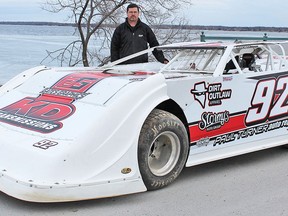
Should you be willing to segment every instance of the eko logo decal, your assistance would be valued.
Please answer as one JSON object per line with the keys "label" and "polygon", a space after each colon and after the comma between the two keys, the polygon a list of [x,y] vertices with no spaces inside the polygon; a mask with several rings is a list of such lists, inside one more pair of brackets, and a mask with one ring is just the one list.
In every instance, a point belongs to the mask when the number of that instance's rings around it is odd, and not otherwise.
{"label": "eko logo decal", "polygon": [[0,121],[16,126],[43,133],[49,133],[59,129],[63,126],[61,121],[71,116],[76,110],[75,106],[72,104],[75,100],[80,99],[86,96],[89,89],[98,82],[109,75],[92,73],[75,73],[66,76],[60,80],[50,88],[43,90],[38,97],[26,97],[12,104],[0,109]]}

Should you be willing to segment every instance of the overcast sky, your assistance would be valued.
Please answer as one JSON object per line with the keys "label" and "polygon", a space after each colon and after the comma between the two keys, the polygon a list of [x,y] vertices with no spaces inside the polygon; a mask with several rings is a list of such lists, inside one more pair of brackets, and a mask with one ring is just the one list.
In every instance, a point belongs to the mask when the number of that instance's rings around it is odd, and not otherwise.
{"label": "overcast sky", "polygon": [[[267,0],[191,0],[193,5],[183,10],[185,15],[191,25],[211,25],[234,26],[257,26],[288,27],[288,0],[275,0],[271,1]],[[62,22],[66,22],[67,14],[64,13],[56,14],[49,13],[41,9],[41,3],[45,0],[0,0],[0,21],[43,21]]]}

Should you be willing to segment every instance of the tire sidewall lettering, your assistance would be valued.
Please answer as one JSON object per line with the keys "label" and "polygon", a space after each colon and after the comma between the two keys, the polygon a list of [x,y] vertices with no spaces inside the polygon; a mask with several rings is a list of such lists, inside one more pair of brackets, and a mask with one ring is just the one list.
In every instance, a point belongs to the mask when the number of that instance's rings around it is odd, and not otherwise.
{"label": "tire sidewall lettering", "polygon": [[154,137],[158,136],[161,132],[166,130],[167,128],[174,129],[172,128],[177,129],[180,127],[180,123],[177,121],[176,120],[174,121],[168,120],[170,121],[163,121],[156,125],[154,125],[151,127],[152,133],[154,136]]}

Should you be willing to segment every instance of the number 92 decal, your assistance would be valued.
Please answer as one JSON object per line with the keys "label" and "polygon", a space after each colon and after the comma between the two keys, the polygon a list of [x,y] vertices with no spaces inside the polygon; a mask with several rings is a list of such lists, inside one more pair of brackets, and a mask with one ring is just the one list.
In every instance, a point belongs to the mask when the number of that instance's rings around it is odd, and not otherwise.
{"label": "number 92 decal", "polygon": [[287,86],[288,80],[288,76],[281,76],[277,80],[273,78],[259,81],[257,84],[251,103],[251,107],[248,109],[245,121],[246,125],[250,126],[281,118],[287,116],[288,112],[288,90]]}

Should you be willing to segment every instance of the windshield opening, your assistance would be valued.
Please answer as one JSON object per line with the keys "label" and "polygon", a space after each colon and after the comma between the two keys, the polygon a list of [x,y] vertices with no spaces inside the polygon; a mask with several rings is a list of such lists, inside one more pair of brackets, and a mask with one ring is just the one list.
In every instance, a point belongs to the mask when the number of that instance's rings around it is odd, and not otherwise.
{"label": "windshield opening", "polygon": [[202,72],[213,73],[217,66],[224,52],[224,49],[217,49],[213,48],[209,49],[205,49],[201,48],[202,49],[186,49],[178,50],[178,52],[176,55],[170,62],[162,71],[181,72],[195,72],[200,71]]}

